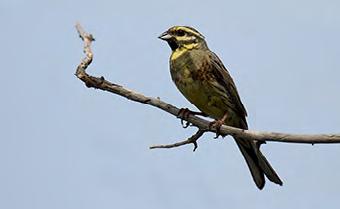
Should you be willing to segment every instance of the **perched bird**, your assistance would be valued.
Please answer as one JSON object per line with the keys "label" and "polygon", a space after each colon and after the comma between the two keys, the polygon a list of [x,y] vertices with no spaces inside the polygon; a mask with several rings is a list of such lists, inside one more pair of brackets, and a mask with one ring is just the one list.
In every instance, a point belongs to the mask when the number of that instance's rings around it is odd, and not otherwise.
{"label": "perched bird", "polygon": [[[186,26],[173,26],[158,37],[167,42],[172,50],[170,58],[170,70],[172,79],[181,93],[204,114],[216,120],[214,124],[217,128],[223,124],[243,129],[248,129],[246,119],[247,113],[245,108],[241,101],[234,82],[232,78],[222,62],[214,52],[210,51],[203,35],[194,28]],[[282,186],[282,182],[279,177],[259,149],[260,144],[256,141],[234,137],[237,144],[247,163],[256,186],[261,190],[265,184],[265,176],[271,181]]]}

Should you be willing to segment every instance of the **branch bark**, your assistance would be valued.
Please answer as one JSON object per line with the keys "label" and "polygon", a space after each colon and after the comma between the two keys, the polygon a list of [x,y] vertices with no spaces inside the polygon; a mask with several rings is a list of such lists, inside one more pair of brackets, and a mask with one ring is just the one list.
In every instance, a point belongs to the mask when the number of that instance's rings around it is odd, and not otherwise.
{"label": "branch bark", "polygon": [[[138,103],[146,104],[158,108],[175,116],[178,117],[180,109],[157,98],[149,97],[114,83],[105,80],[104,77],[95,77],[87,74],[86,70],[93,60],[93,54],[91,50],[91,43],[95,40],[92,35],[86,32],[78,22],[76,25],[77,32],[84,43],[84,52],[86,56],[81,61],[76,70],[75,75],[82,81],[83,81],[88,88],[96,88],[116,94]],[[235,137],[240,137],[251,140],[256,140],[261,142],[272,141],[276,142],[299,143],[315,144],[328,143],[340,143],[340,134],[319,134],[315,135],[305,134],[292,134],[272,132],[255,131],[249,130],[244,130],[224,125],[220,129],[219,133],[222,135],[231,135]],[[150,149],[161,148],[173,148],[192,143],[195,151],[197,147],[197,140],[206,132],[212,132],[216,133],[216,127],[209,127],[210,121],[193,115],[189,115],[183,120],[185,120],[192,125],[198,128],[198,130],[194,135],[187,139],[173,144],[151,146]]]}

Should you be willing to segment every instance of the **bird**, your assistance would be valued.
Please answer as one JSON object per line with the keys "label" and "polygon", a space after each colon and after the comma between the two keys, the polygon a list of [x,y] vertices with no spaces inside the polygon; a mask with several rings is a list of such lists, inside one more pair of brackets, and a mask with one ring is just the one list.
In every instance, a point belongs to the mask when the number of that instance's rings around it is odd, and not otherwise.
{"label": "bird", "polygon": [[[158,37],[162,40],[167,42],[170,47],[172,52],[169,60],[171,78],[180,92],[183,94],[186,99],[200,110],[202,114],[214,119],[213,125],[218,129],[222,125],[226,125],[246,130],[248,129],[246,118],[247,114],[245,107],[242,103],[235,84],[229,72],[217,55],[209,49],[204,37],[199,31],[192,27],[188,26],[172,26]],[[246,163],[249,168],[252,177],[257,187],[262,190],[265,184],[265,176],[272,182],[282,186],[282,181],[260,150],[260,142],[255,140],[246,139],[238,137],[234,137],[237,145],[245,159]]]}

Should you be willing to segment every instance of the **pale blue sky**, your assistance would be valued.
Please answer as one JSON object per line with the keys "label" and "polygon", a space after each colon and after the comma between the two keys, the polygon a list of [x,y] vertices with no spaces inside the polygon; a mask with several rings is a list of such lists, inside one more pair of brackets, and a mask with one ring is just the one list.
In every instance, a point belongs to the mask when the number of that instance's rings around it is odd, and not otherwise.
{"label": "pale blue sky", "polygon": [[210,48],[218,54],[233,76],[249,115],[248,119],[250,129],[300,133],[340,133],[340,127],[340,26],[340,1],[296,1],[292,0],[278,1],[184,1],[177,0],[169,1],[32,1],[2,0],[0,4],[1,46],[0,54],[1,62],[0,92],[2,96],[0,110],[0,209],[88,209],[92,208],[147,209],[212,208],[216,209],[233,208],[274,208],[278,209],[295,208],[339,208],[340,180],[340,145],[308,145],[269,143],[263,147],[263,151],[283,180],[284,186],[280,187],[268,182],[262,192],[258,190],[252,180],[245,162],[231,138],[212,140],[213,134],[208,134],[200,142],[198,150],[193,154],[191,146],[168,150],[149,150],[148,145],[174,142],[190,135],[195,129],[182,129],[179,120],[154,108],[130,102],[125,99],[99,90],[88,89],[73,75],[82,55],[82,44],[74,29],[75,22],[80,21],[87,30],[94,34],[96,41],[93,47],[95,59],[88,72],[95,75],[99,75],[150,96],[157,96],[180,107],[192,107],[177,90],[171,81],[168,67],[169,47],[156,37],[172,25],[189,25],[195,27],[205,35]]}

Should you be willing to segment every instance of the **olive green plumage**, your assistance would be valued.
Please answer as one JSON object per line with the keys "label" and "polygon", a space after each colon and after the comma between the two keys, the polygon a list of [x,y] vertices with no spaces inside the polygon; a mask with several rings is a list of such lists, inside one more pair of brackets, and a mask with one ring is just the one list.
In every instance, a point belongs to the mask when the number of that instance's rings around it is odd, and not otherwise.
{"label": "olive green plumage", "polygon": [[[226,115],[225,124],[231,126],[244,129],[248,128],[246,120],[247,112],[241,101],[234,83],[229,73],[215,53],[209,50],[203,35],[193,28],[185,26],[173,26],[159,37],[163,40],[167,41],[172,50],[170,61],[170,70],[172,79],[181,93],[193,104],[201,111],[205,114],[217,120]],[[261,190],[264,186],[265,182],[264,175],[271,181],[282,186],[282,182],[279,177],[266,159],[259,150],[259,145],[255,142],[248,139],[234,138],[237,144],[246,161],[256,185]]]}

